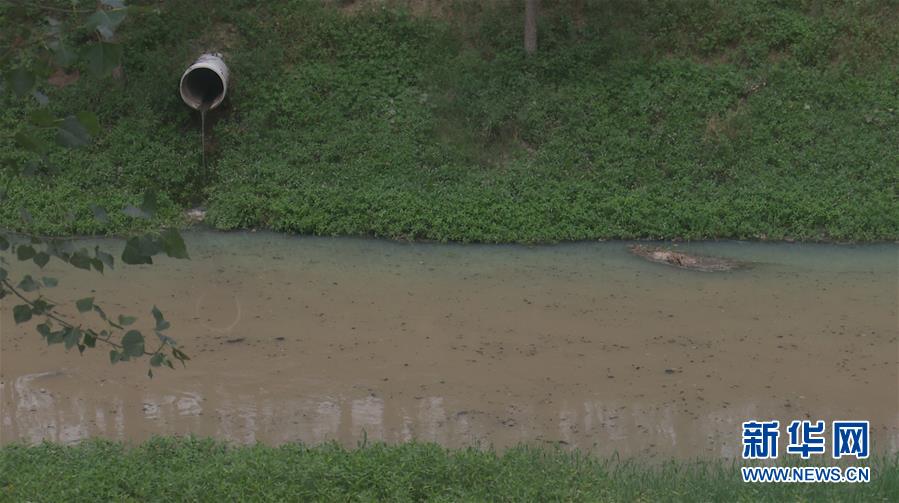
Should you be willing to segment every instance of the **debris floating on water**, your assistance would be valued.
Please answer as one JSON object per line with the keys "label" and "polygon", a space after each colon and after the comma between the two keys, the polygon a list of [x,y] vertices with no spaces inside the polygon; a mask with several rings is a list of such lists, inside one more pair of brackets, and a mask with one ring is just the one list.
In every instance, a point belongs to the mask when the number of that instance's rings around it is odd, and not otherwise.
{"label": "debris floating on water", "polygon": [[670,265],[686,269],[707,272],[716,272],[736,270],[749,267],[748,263],[731,260],[722,258],[685,253],[659,247],[654,247],[642,245],[629,245],[629,251],[633,254],[651,261]]}

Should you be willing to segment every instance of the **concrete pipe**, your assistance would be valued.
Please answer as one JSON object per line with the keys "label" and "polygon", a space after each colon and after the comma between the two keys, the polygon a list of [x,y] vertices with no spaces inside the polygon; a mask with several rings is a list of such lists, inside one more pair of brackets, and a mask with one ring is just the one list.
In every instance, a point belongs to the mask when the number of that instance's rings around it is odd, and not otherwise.
{"label": "concrete pipe", "polygon": [[220,105],[226,96],[229,78],[229,69],[222,59],[222,55],[217,53],[208,53],[201,56],[185,70],[180,81],[180,94],[183,101],[192,108],[198,110],[202,108],[213,109]]}

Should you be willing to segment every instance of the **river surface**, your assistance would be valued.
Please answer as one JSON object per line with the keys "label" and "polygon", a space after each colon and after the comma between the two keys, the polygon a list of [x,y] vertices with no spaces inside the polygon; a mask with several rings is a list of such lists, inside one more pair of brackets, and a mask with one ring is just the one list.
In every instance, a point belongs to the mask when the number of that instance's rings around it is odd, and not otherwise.
{"label": "river surface", "polygon": [[[584,243],[536,247],[399,243],[366,239],[295,237],[266,233],[186,233],[191,261],[160,258],[154,266],[119,266],[103,275],[78,270],[54,260],[42,271],[12,260],[12,275],[57,276],[61,284],[45,293],[75,320],[98,327],[96,315],[78,315],[72,301],[91,294],[108,313],[138,315],[136,326],[150,333],[154,303],[172,323],[169,333],[192,358],[186,368],[158,369],[152,381],[146,375],[148,360],[110,365],[106,348],[84,352],[45,345],[31,323],[14,325],[10,297],[0,301],[0,442],[78,441],[92,435],[138,442],[156,434],[199,434],[241,443],[338,442],[351,447],[362,441],[433,441],[449,446],[507,447],[521,442],[648,458],[739,457],[741,422],[750,419],[869,419],[875,451],[899,452],[899,354],[897,306],[899,245],[852,246],[723,242],[682,244],[677,249],[753,262],[750,269],[724,273],[693,272],[649,262],[629,254],[624,242]],[[121,241],[101,241],[103,245],[121,251]]]}

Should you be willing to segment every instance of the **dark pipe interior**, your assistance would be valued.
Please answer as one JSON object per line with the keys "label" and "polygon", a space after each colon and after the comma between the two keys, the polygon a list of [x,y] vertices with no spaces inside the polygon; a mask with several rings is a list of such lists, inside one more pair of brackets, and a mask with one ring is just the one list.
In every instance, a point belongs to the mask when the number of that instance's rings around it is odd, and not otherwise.
{"label": "dark pipe interior", "polygon": [[196,99],[204,105],[210,105],[215,99],[223,94],[224,90],[224,85],[218,74],[213,70],[206,68],[196,68],[189,73],[185,78],[184,83],[187,94]]}

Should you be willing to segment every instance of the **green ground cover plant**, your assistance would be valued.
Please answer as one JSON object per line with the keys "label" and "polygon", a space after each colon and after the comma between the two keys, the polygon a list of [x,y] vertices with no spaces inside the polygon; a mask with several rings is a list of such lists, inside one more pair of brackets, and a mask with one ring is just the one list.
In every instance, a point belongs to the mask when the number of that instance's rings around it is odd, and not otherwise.
{"label": "green ground cover plant", "polygon": [[[45,85],[55,115],[95,110],[103,130],[87,148],[54,152],[37,177],[2,176],[6,195],[0,206],[0,227],[55,235],[127,232],[135,226],[179,223],[182,210],[198,204],[208,208],[208,223],[219,229],[264,228],[296,233],[483,242],[544,242],[609,238],[729,238],[858,241],[899,239],[899,16],[892,1],[716,1],[544,0],[539,24],[540,44],[536,56],[526,58],[521,47],[521,1],[459,1],[428,9],[431,2],[304,1],[278,2],[218,1],[197,9],[192,1],[152,3],[128,16],[120,33],[126,56],[120,72],[101,80],[84,77],[64,86]],[[210,115],[209,175],[202,173],[198,117],[182,104],[176,90],[181,72],[201,51],[223,51],[234,76],[225,106]],[[28,155],[15,147],[14,135],[37,104],[2,93],[0,100],[0,163],[21,163]],[[158,194],[157,220],[147,223],[117,215],[102,223],[92,218],[91,203],[114,209],[137,203],[148,187]],[[28,208],[32,223],[22,223],[19,207]],[[12,17],[0,6],[0,28]]]}
{"label": "green ground cover plant", "polygon": [[738,465],[713,461],[678,461],[650,463],[595,458],[583,454],[521,446],[501,453],[474,449],[449,450],[433,444],[371,445],[349,450],[330,444],[310,448],[294,444],[272,447],[262,445],[235,447],[211,440],[158,437],[132,448],[119,443],[96,440],[68,447],[50,443],[34,446],[10,445],[0,448],[0,501],[428,501],[866,501],[895,501],[899,492],[899,458],[871,459],[872,481],[860,484],[749,484],[741,482]]}

